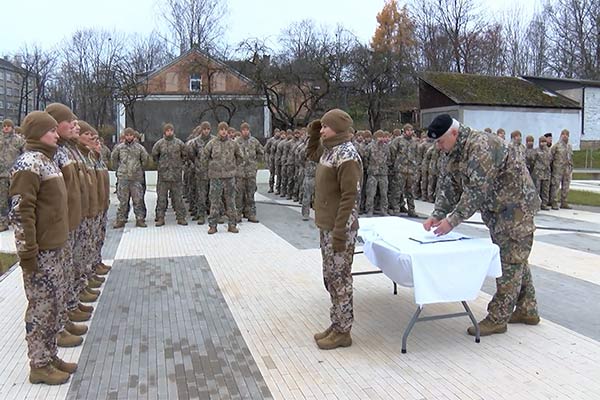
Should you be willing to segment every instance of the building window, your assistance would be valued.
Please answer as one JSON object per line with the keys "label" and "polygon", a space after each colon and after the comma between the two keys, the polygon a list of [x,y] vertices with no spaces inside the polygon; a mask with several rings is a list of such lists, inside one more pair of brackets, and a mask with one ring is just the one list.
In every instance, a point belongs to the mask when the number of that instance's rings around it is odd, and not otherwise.
{"label": "building window", "polygon": [[4,104],[3,101],[0,101],[0,108],[4,109],[2,108],[4,108]]}
{"label": "building window", "polygon": [[4,94],[5,93],[5,89],[3,85],[0,85],[0,94]]}
{"label": "building window", "polygon": [[189,87],[190,91],[201,91],[201,85],[202,83],[201,76],[197,74],[194,74],[190,76],[190,82]]}
{"label": "building window", "polygon": [[6,72],[6,81],[9,81],[9,83],[12,79],[11,74],[10,72]]}

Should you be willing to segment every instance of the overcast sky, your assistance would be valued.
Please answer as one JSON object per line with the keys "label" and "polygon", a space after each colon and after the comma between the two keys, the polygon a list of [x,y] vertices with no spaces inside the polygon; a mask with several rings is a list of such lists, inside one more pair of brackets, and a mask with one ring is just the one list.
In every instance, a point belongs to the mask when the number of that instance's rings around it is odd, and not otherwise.
{"label": "overcast sky", "polygon": [[[31,0],[27,1],[7,0],[2,2],[3,25],[0,35],[0,56],[16,53],[24,43],[37,43],[46,48],[50,48],[58,44],[78,29],[87,28],[100,28],[130,33],[147,34],[159,25],[160,9],[156,0],[96,0],[92,1],[70,0]],[[373,35],[376,25],[376,15],[383,7],[385,0],[227,0],[229,13],[226,19],[227,31],[226,41],[233,46],[245,38],[254,37],[276,39],[282,28],[294,21],[305,19],[315,19],[318,23],[334,27],[339,23],[352,32],[363,42],[368,42]],[[527,12],[531,12],[540,0],[481,0],[485,11],[495,15],[513,4],[520,3]]]}

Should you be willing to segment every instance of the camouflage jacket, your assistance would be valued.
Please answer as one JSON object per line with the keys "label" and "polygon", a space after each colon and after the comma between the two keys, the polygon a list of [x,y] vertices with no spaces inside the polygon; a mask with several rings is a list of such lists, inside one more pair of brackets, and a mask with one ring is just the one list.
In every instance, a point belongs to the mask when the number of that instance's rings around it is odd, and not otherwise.
{"label": "camouflage jacket", "polygon": [[204,156],[206,157],[208,164],[208,179],[231,178],[235,176],[237,166],[242,162],[243,158],[239,147],[237,143],[230,139],[217,136],[207,143],[203,150]]}
{"label": "camouflage jacket", "polygon": [[203,151],[204,148],[214,137],[210,135],[204,136],[200,135],[186,143],[187,155],[189,161],[190,159],[194,166],[194,172],[199,180],[200,179],[208,180],[208,160],[205,155]]}
{"label": "camouflage jacket", "polygon": [[279,139],[273,136],[267,140],[267,141],[264,147],[265,161],[268,164],[274,162],[274,159],[276,147],[279,141]]}
{"label": "camouflage jacket", "polygon": [[408,138],[402,135],[393,139],[390,145],[390,155],[392,160],[394,173],[401,173],[405,174],[413,171],[415,166],[416,150],[416,144],[412,138]]}
{"label": "camouflage jacket", "polygon": [[103,145],[101,146],[100,155],[101,159],[105,166],[106,164],[107,168],[110,164],[111,152],[109,148],[105,145]]}
{"label": "camouflage jacket", "polygon": [[435,145],[431,142],[426,141],[425,143],[422,161],[421,162],[421,171],[423,174],[427,174],[429,170],[429,166],[431,159],[433,153],[435,149]]}
{"label": "camouflage jacket", "polygon": [[559,171],[561,172],[565,171],[572,171],[573,167],[573,152],[571,144],[562,142],[562,140],[552,146],[551,150],[552,160],[552,172]]}
{"label": "camouflage jacket", "polygon": [[368,146],[366,153],[366,157],[368,164],[367,173],[369,176],[374,175],[372,176],[388,175],[390,168],[391,164],[390,151],[389,145],[383,143],[379,143],[375,141]]}
{"label": "camouflage jacket", "polygon": [[281,139],[276,143],[276,147],[274,152],[275,156],[275,161],[276,165],[283,165],[283,160],[284,150],[286,149],[287,143],[287,139]]}
{"label": "camouflage jacket", "polygon": [[433,147],[432,145],[432,151],[429,160],[429,167],[428,165],[430,175],[437,175],[439,171],[438,166],[439,168],[439,164],[438,162],[440,154],[440,150],[434,145]]}
{"label": "camouflage jacket", "polygon": [[529,149],[530,148],[526,148],[525,151],[525,159],[528,170],[531,173],[533,173],[533,169],[534,167],[537,150],[537,149],[533,148]]}
{"label": "camouflage jacket", "polygon": [[300,173],[303,173],[306,156],[306,154],[307,140],[300,140],[298,145],[296,146],[295,153],[295,161],[296,169],[303,172]]}
{"label": "camouflage jacket", "polygon": [[315,161],[314,161],[307,157],[307,154],[308,142],[307,142],[304,147],[302,153],[304,157],[304,174],[305,178],[314,178],[316,173],[317,164],[319,164]]}
{"label": "camouflage jacket", "polygon": [[245,178],[256,178],[257,168],[258,170],[258,162],[262,161],[264,157],[264,149],[258,140],[251,136],[246,139],[241,136],[235,140],[239,147],[242,155],[241,172],[241,176]]}
{"label": "camouflage jacket", "polygon": [[116,175],[118,179],[128,180],[145,181],[144,170],[148,163],[149,157],[148,153],[142,145],[134,141],[135,142],[129,143],[124,142],[118,145],[113,149],[111,156],[111,161],[113,169],[116,171]]}
{"label": "camouflage jacket", "polygon": [[23,153],[24,150],[25,140],[13,132],[9,134],[0,133],[0,178],[8,178],[10,170],[18,156]]}
{"label": "camouflage jacket", "polygon": [[438,219],[446,218],[453,228],[480,210],[483,220],[490,230],[493,241],[501,235],[516,238],[520,238],[532,233],[535,229],[533,218],[540,205],[540,200],[530,176],[527,172],[524,160],[519,158],[515,148],[508,148],[497,135],[474,131],[469,128],[461,125],[456,143],[448,155],[448,164],[446,173],[441,181],[432,216]]}
{"label": "camouflage jacket", "polygon": [[508,144],[508,147],[514,148],[515,153],[518,157],[522,158],[522,160],[526,162],[526,146],[520,143],[517,144],[512,142]]}
{"label": "camouflage jacket", "polygon": [[537,179],[544,180],[550,180],[551,176],[551,149],[544,145],[542,148],[535,149],[532,174],[531,175]]}
{"label": "camouflage jacket", "polygon": [[298,139],[294,138],[290,139],[288,143],[284,152],[284,162],[281,164],[288,166],[294,166],[295,157],[294,152],[296,147],[298,143]]}
{"label": "camouflage jacket", "polygon": [[175,137],[168,139],[164,137],[155,143],[152,149],[152,156],[157,165],[158,179],[162,181],[171,181],[180,182],[182,179],[183,167],[187,156],[185,145],[181,140]]}

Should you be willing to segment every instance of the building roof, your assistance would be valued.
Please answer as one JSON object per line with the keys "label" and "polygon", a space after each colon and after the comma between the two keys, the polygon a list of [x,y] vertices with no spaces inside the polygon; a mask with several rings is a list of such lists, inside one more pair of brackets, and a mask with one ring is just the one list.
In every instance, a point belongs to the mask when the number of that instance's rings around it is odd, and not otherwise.
{"label": "building roof", "polygon": [[579,109],[580,107],[578,103],[560,94],[546,90],[524,79],[513,77],[502,77],[467,74],[432,72],[425,72],[418,77],[422,80],[446,96],[458,105],[479,105],[513,107],[554,108]]}
{"label": "building roof", "polygon": [[16,72],[21,72],[26,71],[21,67],[16,65],[8,60],[4,59],[5,58],[0,58],[0,68],[5,69],[9,69]]}
{"label": "building roof", "polygon": [[577,86],[584,87],[582,86],[589,87],[600,87],[600,81],[594,80],[577,79],[561,78],[548,77],[526,76],[521,77],[526,80],[537,81],[560,82],[573,84]]}

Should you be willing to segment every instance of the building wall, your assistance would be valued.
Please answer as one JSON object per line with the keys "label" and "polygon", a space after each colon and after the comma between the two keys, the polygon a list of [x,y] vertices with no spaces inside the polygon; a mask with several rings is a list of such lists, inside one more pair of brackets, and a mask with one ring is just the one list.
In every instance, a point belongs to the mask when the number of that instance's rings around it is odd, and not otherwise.
{"label": "building wall", "polygon": [[421,115],[420,119],[421,123],[421,126],[425,128],[430,125],[430,124],[436,116],[443,114],[448,114],[452,117],[460,121],[462,120],[462,116],[460,112],[459,106],[455,106],[443,107],[430,108],[421,110]]}
{"label": "building wall", "polygon": [[[12,119],[16,124],[19,118],[18,112],[21,96],[21,87],[23,80],[22,75],[18,73],[16,67],[12,68],[2,63],[0,65],[0,120],[7,118]],[[28,97],[28,106],[27,108],[23,102],[22,107],[22,117],[24,117],[26,111],[33,111],[35,92],[33,89],[35,87],[33,78],[30,78],[30,88],[31,92]]]}
{"label": "building wall", "polygon": [[584,104],[583,129],[584,134],[582,137],[582,141],[588,142],[592,141],[597,144],[600,139],[600,88],[594,87],[586,87],[584,92],[585,96]]}
{"label": "building wall", "polygon": [[580,149],[581,133],[581,110],[557,109],[542,109],[503,107],[463,106],[462,111],[462,122],[472,128],[480,130],[489,127],[495,131],[499,128],[503,128],[506,132],[506,141],[510,141],[510,132],[517,130],[521,131],[523,136],[532,135],[536,138],[547,132],[552,132],[554,141],[558,140],[561,130],[567,128],[570,132],[570,142],[575,150]]}

